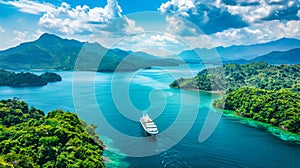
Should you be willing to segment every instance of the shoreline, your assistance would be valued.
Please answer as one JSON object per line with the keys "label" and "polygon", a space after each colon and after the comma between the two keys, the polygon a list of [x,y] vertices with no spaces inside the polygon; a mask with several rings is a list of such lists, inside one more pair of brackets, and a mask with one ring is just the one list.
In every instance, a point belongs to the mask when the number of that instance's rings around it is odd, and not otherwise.
{"label": "shoreline", "polygon": [[187,88],[183,88],[173,87],[169,86],[170,88],[179,89],[187,90],[192,91],[202,92],[206,93],[217,94],[222,95],[226,93],[226,91],[209,91],[197,89]]}
{"label": "shoreline", "polygon": [[245,124],[249,126],[258,128],[262,128],[266,129],[263,131],[271,133],[271,135],[275,136],[280,139],[284,141],[294,142],[300,144],[300,134],[288,131],[284,129],[279,126],[272,125],[271,123],[268,123],[251,119],[251,118],[244,117],[239,115],[234,111],[223,109],[213,106],[212,107],[214,108],[218,110],[218,111],[223,110],[222,115],[226,116],[224,117],[229,117],[237,119],[241,122],[239,123]]}
{"label": "shoreline", "polygon": [[[280,139],[284,141],[286,141],[295,142],[300,144],[300,133],[296,133],[285,130],[287,129],[282,128],[279,126],[272,125],[271,123],[268,123],[241,116],[239,115],[234,111],[223,109],[219,107],[217,107],[212,104],[211,103],[211,107],[215,109],[220,112],[222,110],[221,114],[227,117],[231,117],[237,119],[242,123],[252,127],[261,128],[263,127],[265,130],[265,132],[268,132]],[[224,91],[208,91],[196,89],[176,88],[172,87],[170,88],[188,90],[214,94],[223,95],[227,93]],[[240,121],[245,121],[243,122]]]}

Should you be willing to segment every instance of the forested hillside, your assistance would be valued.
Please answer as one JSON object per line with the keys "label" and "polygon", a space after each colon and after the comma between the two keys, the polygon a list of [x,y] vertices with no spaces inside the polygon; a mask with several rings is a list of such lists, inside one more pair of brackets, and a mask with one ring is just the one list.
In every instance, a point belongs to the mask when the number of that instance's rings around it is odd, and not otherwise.
{"label": "forested hillside", "polygon": [[20,45],[0,52],[0,68],[7,69],[40,69],[75,70],[100,71],[132,71],[153,66],[175,66],[184,62],[171,58],[169,59],[153,56],[145,53],[139,52],[126,51],[119,49],[109,49],[104,47],[97,43],[86,43],[74,40],[63,39],[54,35],[45,33],[38,39],[34,41],[20,44]]}
{"label": "forested hillside", "polygon": [[83,121],[79,119],[75,113],[68,112],[64,112],[61,110],[50,111],[46,116],[44,112],[33,107],[29,108],[26,103],[17,99],[1,100],[0,103],[0,167],[14,167],[18,168],[37,167],[86,167],[90,168],[103,167],[102,156],[103,144],[96,133],[94,132],[96,127],[93,125],[88,125]]}
{"label": "forested hillside", "polygon": [[300,91],[300,64],[290,65],[282,65],[278,66],[274,65],[270,65],[262,62],[263,63],[259,63],[243,64],[242,65],[236,64],[227,64],[220,67],[216,67],[203,70],[198,73],[196,77],[189,79],[184,79],[182,78],[172,82],[169,86],[176,88],[191,89],[195,89],[209,91],[225,91],[230,92],[239,88],[246,86],[269,90],[279,90],[283,88],[289,89],[293,91]]}
{"label": "forested hillside", "polygon": [[175,88],[192,89],[211,91],[226,91],[226,95],[220,100],[214,101],[214,106],[234,111],[237,115],[263,122],[272,124],[291,132],[300,133],[300,65],[281,65],[277,66],[264,63],[252,63],[250,64],[241,65],[235,64],[227,64],[221,67],[206,69],[198,73],[196,77],[189,79],[184,79],[182,78],[172,82],[170,86]]}
{"label": "forested hillside", "polygon": [[48,82],[57,82],[62,80],[61,76],[55,73],[49,72],[44,73],[40,75],[37,75],[32,73],[26,72],[22,72],[18,73],[2,70],[0,70],[0,86],[20,87],[25,87],[42,86],[47,85]]}
{"label": "forested hillside", "polygon": [[286,89],[282,89],[278,91],[264,90],[255,88],[243,87],[232,92],[228,94],[220,100],[214,102],[214,105],[229,110],[235,111],[237,115],[272,124],[280,127],[292,132],[299,133],[300,129],[300,95],[292,92]]}

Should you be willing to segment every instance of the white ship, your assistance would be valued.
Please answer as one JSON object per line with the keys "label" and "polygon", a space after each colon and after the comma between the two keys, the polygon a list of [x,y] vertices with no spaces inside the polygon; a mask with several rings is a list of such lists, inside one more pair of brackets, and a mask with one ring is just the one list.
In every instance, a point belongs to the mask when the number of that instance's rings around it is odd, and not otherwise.
{"label": "white ship", "polygon": [[147,114],[145,115],[144,116],[140,118],[140,122],[143,127],[145,131],[151,135],[159,134],[157,133],[159,132],[156,125],[148,115]]}

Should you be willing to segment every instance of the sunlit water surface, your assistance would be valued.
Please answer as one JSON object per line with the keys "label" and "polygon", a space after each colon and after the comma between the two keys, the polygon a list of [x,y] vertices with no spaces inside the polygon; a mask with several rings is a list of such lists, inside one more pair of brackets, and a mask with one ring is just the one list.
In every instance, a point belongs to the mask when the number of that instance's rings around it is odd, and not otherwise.
{"label": "sunlit water surface", "polygon": [[[198,139],[209,109],[216,113],[220,113],[211,107],[212,101],[220,96],[207,93],[201,93],[194,91],[186,91],[169,88],[168,84],[178,77],[191,77],[204,67],[200,65],[191,65],[191,67],[166,67],[141,70],[133,74],[121,72],[115,77],[112,73],[75,72],[80,74],[80,78],[76,78],[76,88],[74,88],[73,71],[54,71],[62,76],[63,82],[51,83],[43,87],[21,88],[0,87],[0,99],[17,97],[27,102],[30,106],[34,106],[47,112],[59,108],[65,110],[77,112],[80,117],[89,123],[98,125],[97,133],[101,136],[108,148],[103,155],[107,158],[106,167],[226,167],[296,167],[300,165],[300,145],[294,142],[284,141],[268,132],[265,127],[257,127],[255,123],[250,126],[242,121],[233,117],[223,116],[211,136],[201,144]],[[138,120],[144,110],[152,117],[160,130],[160,134],[156,137],[146,138],[150,144],[155,146],[157,154],[145,157],[130,157],[126,156],[127,151],[122,151],[122,145],[126,145],[128,149],[137,150],[132,152],[138,152],[143,153],[144,148],[136,149],[137,140],[128,141],[118,138],[108,131],[109,127],[123,134],[138,138],[147,137]],[[131,103],[140,112],[139,114],[121,109],[116,105],[114,96],[123,96],[121,90],[126,83],[130,84],[128,90]],[[178,143],[174,143],[177,134],[185,135]],[[178,132],[167,130],[175,125]],[[100,113],[109,124],[109,126],[101,120]],[[181,112],[181,121],[176,120]],[[190,124],[192,129],[183,129]],[[123,113],[128,114],[127,118]]]}

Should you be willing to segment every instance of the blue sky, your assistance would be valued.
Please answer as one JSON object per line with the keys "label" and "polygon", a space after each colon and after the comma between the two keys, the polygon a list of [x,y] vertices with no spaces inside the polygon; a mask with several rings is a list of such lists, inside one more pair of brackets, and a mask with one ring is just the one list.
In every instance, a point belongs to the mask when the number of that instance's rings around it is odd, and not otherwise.
{"label": "blue sky", "polygon": [[0,0],[0,37],[2,42],[0,45],[0,50],[15,46],[23,42],[31,41],[36,39],[44,32],[55,34],[64,38],[71,38],[83,41],[98,42],[107,47],[120,48],[128,50],[139,50],[162,55],[177,53],[183,50],[198,47],[209,47],[260,43],[278,39],[284,37],[300,39],[300,0],[117,0],[23,0]]}

